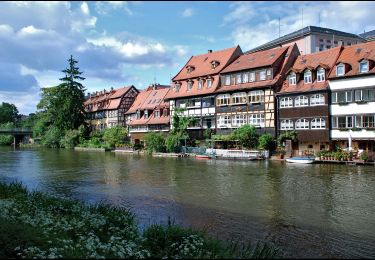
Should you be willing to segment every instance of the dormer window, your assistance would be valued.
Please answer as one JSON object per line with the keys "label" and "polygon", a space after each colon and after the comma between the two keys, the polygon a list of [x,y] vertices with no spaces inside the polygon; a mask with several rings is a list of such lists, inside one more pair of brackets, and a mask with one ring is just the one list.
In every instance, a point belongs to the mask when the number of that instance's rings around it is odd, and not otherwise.
{"label": "dormer window", "polygon": [[179,92],[179,90],[181,86],[181,84],[179,83],[175,83],[175,91],[178,92]]}
{"label": "dormer window", "polygon": [[203,81],[201,78],[198,82],[198,89],[202,89],[203,85]]}
{"label": "dormer window", "polygon": [[214,61],[211,62],[211,68],[214,69],[219,65],[219,62],[214,60]]}
{"label": "dormer window", "polygon": [[289,84],[292,85],[296,85],[296,73],[295,72],[291,72],[289,75]]}
{"label": "dormer window", "polygon": [[225,78],[225,85],[228,86],[230,85],[231,81],[231,76],[230,75],[226,75]]}
{"label": "dormer window", "polygon": [[145,110],[144,113],[144,119],[148,119],[148,110]]}
{"label": "dormer window", "polygon": [[237,74],[236,77],[236,84],[241,84],[242,82],[242,74]]}
{"label": "dormer window", "polygon": [[345,73],[345,69],[344,64],[340,64],[336,66],[336,76],[343,76]]}
{"label": "dormer window", "polygon": [[140,115],[141,113],[139,109],[138,109],[136,113],[136,119],[140,119]]}
{"label": "dormer window", "polygon": [[368,61],[366,60],[364,60],[360,62],[359,65],[359,72],[362,73],[367,73],[369,68],[368,63]]}
{"label": "dormer window", "polygon": [[190,91],[192,89],[193,83],[192,81],[188,81],[187,84],[187,91]]}
{"label": "dormer window", "polygon": [[305,84],[310,83],[312,83],[312,74],[310,70],[306,70],[304,74],[304,82]]}
{"label": "dormer window", "polygon": [[207,84],[207,88],[210,88],[212,85],[212,79],[210,78],[206,80]]}
{"label": "dormer window", "polygon": [[155,118],[159,118],[160,116],[160,111],[159,110],[155,110],[154,112],[154,116]]}
{"label": "dormer window", "polygon": [[325,70],[323,68],[319,68],[317,72],[317,81],[320,82],[325,80]]}
{"label": "dormer window", "polygon": [[259,79],[262,80],[266,80],[266,70],[264,69],[265,70],[261,70],[259,73]]}
{"label": "dormer window", "polygon": [[187,69],[187,73],[191,73],[194,69],[194,68],[195,67],[190,65],[186,67]]}

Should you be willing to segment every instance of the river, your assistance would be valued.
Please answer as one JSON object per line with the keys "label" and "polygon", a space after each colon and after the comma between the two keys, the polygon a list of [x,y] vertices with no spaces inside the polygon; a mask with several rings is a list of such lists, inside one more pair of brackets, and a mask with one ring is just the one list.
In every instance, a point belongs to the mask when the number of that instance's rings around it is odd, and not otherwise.
{"label": "river", "polygon": [[141,228],[154,223],[167,223],[168,219],[183,226],[204,229],[210,234],[221,239],[234,239],[253,242],[261,241],[273,244],[282,250],[282,257],[303,258],[375,258],[375,166],[355,166],[332,164],[299,165],[276,161],[252,161],[196,160],[192,158],[157,158],[146,156],[109,153],[83,152],[60,149],[14,149],[0,146],[0,180],[5,182],[20,181],[31,190],[43,191],[55,196],[79,199],[89,203],[103,202],[131,209],[135,214]]}

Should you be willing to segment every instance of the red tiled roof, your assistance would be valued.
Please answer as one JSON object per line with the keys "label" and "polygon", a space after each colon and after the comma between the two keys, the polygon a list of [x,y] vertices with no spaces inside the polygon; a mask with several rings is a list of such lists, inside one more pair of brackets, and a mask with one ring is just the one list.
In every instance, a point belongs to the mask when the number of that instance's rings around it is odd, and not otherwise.
{"label": "red tiled roof", "polygon": [[274,49],[263,51],[256,52],[254,53],[244,54],[239,57],[233,62],[224,69],[221,73],[225,73],[230,72],[243,70],[247,69],[258,68],[269,66],[272,66],[273,63],[280,58],[281,55],[285,55],[284,53],[286,52],[289,47],[287,47],[289,46],[285,47]]}
{"label": "red tiled roof", "polygon": [[295,85],[291,85],[286,81],[285,80],[281,89],[278,93],[285,93],[304,92],[317,91],[326,90],[328,87],[328,81],[318,82],[316,80],[312,83],[306,84],[305,85],[303,80],[301,80]]}
{"label": "red tiled roof", "polygon": [[198,89],[198,79],[193,80],[193,85],[191,90],[187,91],[187,82],[185,79],[184,81],[180,81],[181,85],[179,90],[180,91],[176,92],[175,87],[175,81],[173,84],[171,89],[165,97],[165,99],[169,99],[187,97],[202,95],[205,95],[213,93],[217,89],[219,81],[219,75],[216,75],[212,76],[212,86],[209,88],[207,88],[205,80],[202,89]]}
{"label": "red tiled roof", "polygon": [[151,89],[150,93],[146,99],[145,100],[141,108],[142,109],[153,109],[159,105],[164,101],[164,98],[168,92],[169,92],[170,88],[163,88],[159,89]]}
{"label": "red tiled roof", "polygon": [[359,62],[364,59],[369,60],[375,62],[375,41],[364,43],[349,46],[345,46],[338,59],[335,64],[336,65],[340,63],[350,64],[350,67],[348,71],[347,70],[344,76],[336,77],[336,66],[332,70],[329,76],[329,79],[340,78],[347,76],[364,75],[370,73],[375,73],[375,65],[369,67],[369,73],[359,73]]}
{"label": "red tiled roof", "polygon": [[[239,53],[243,53],[239,46],[234,47],[208,53],[195,56],[192,56],[189,60],[185,65],[173,79],[173,81],[181,80],[186,79],[206,76],[216,74],[220,72],[224,68],[225,68],[230,61],[234,54]],[[216,61],[220,63],[216,68],[212,69],[211,64],[212,61]],[[193,71],[188,74],[187,70],[188,65],[194,67]]]}
{"label": "red tiled roof", "polygon": [[135,119],[130,122],[129,121],[129,125],[133,126],[134,125],[145,125],[149,119],[150,118],[144,119],[144,117],[143,117],[139,119]]}
{"label": "red tiled roof", "polygon": [[130,114],[134,113],[139,109],[141,109],[142,105],[150,93],[150,91],[147,91],[147,89],[143,90],[141,90],[134,101],[132,105],[129,109],[125,114]]}
{"label": "red tiled roof", "polygon": [[165,124],[169,124],[170,122],[170,116],[166,116],[154,117],[153,113],[147,123],[148,125]]}

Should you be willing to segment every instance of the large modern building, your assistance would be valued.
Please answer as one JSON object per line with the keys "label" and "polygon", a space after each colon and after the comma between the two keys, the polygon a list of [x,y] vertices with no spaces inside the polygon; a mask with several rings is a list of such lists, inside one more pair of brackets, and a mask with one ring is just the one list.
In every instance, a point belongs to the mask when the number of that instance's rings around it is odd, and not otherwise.
{"label": "large modern building", "polygon": [[259,51],[282,47],[297,44],[298,48],[303,56],[304,55],[326,50],[340,45],[347,46],[353,45],[359,43],[366,42],[366,40],[358,35],[340,31],[331,29],[314,26],[309,26],[283,36],[250,50],[245,53],[251,53]]}
{"label": "large modern building", "polygon": [[215,92],[216,96],[216,133],[221,134],[229,134],[232,130],[246,124],[255,125],[259,134],[268,133],[275,135],[275,127],[276,109],[275,105],[274,94],[281,86],[287,71],[293,64],[299,53],[297,46],[295,45],[252,53],[244,54],[239,57],[229,65],[220,73],[221,79],[220,85]]}
{"label": "large modern building", "polygon": [[237,47],[225,49],[218,51],[209,50],[208,53],[191,57],[177,75],[172,79],[173,83],[172,89],[168,93],[165,98],[170,103],[171,115],[176,107],[186,109],[185,115],[195,117],[195,125],[188,126],[189,134],[194,138],[201,139],[205,129],[214,129],[216,120],[215,103],[215,92],[220,85],[220,78],[219,73],[243,53],[238,45]]}
{"label": "large modern building", "polygon": [[146,132],[155,132],[168,133],[170,128],[169,104],[163,100],[170,90],[170,86],[166,85],[154,84],[141,91],[128,111],[125,113],[126,123],[128,127],[128,131],[132,142],[137,143],[144,141]]}
{"label": "large modern building", "polygon": [[335,64],[343,47],[339,46],[332,49],[307,55],[300,55],[295,61],[292,67],[287,73],[287,79],[285,80],[281,89],[277,94],[278,106],[278,125],[279,133],[294,130],[297,132],[297,136],[298,142],[295,143],[293,149],[309,153],[314,151],[325,150],[329,148],[330,142],[329,92],[329,87],[328,76]]}
{"label": "large modern building", "polygon": [[84,104],[86,115],[86,121],[92,130],[101,130],[115,126],[125,126],[125,112],[130,108],[139,92],[134,86],[130,86],[117,89],[113,89],[113,88],[109,90],[97,91],[93,93],[88,93],[88,96]]}
{"label": "large modern building", "polygon": [[335,64],[334,68],[329,75],[331,94],[331,103],[330,107],[332,126],[331,137],[335,144],[344,148],[350,147],[375,152],[375,42],[369,42],[367,43],[345,47]]}

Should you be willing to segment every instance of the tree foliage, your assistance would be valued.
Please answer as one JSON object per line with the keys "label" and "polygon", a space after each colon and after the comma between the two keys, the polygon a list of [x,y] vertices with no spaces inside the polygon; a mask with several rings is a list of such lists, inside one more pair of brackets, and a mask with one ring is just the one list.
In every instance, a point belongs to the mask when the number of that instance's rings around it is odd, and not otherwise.
{"label": "tree foliage", "polygon": [[17,107],[13,104],[2,102],[2,103],[0,106],[0,124],[11,122],[15,123],[17,119],[19,113]]}
{"label": "tree foliage", "polygon": [[252,125],[247,124],[242,126],[241,127],[234,130],[233,133],[232,133],[236,140],[238,140],[241,145],[246,148],[256,148],[258,145],[258,139],[259,135],[258,135],[254,126]]}
{"label": "tree foliage", "polygon": [[274,149],[275,145],[275,143],[274,139],[272,135],[268,133],[264,134],[259,137],[259,148],[261,149],[270,150]]}
{"label": "tree foliage", "polygon": [[113,147],[118,146],[125,143],[125,139],[127,135],[127,132],[125,128],[121,126],[115,126],[117,127],[108,128],[104,131],[103,138],[104,141],[107,142],[110,147]]}
{"label": "tree foliage", "polygon": [[286,131],[280,134],[277,139],[278,145],[281,146],[285,140],[292,140],[293,142],[297,141],[297,133],[294,129],[293,131]]}
{"label": "tree foliage", "polygon": [[[0,145],[8,145],[12,144],[14,139],[12,135],[6,135],[0,134]],[[14,128],[14,123],[12,122],[6,122],[8,123],[0,124],[0,128],[2,128],[9,129]]]}
{"label": "tree foliage", "polygon": [[162,133],[156,133],[152,132],[147,134],[145,139],[148,153],[159,152],[164,152],[166,151],[165,138]]}

